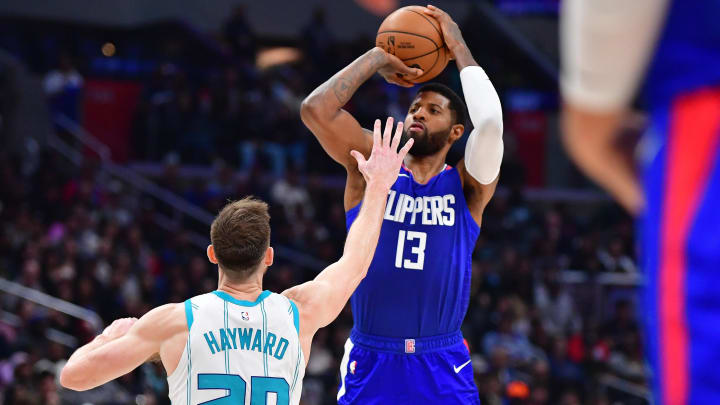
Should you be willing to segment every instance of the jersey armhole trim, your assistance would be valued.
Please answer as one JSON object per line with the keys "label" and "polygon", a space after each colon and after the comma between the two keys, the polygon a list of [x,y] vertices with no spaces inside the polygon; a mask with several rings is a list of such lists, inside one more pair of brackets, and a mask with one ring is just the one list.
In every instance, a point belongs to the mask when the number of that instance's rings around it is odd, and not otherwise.
{"label": "jersey armhole trim", "polygon": [[459,195],[462,199],[465,208],[463,211],[463,215],[466,219],[466,222],[474,229],[479,237],[481,230],[481,226],[475,219],[472,215],[466,198],[465,197],[465,190],[462,184],[461,174],[458,168],[449,166],[448,170],[455,170],[457,176],[457,180],[460,184],[460,189],[461,191]]}
{"label": "jersey armhole trim", "polygon": [[345,212],[346,216],[351,213],[353,214],[357,213],[360,209],[362,205],[363,200],[362,200],[359,202],[354,206],[349,209]]}
{"label": "jersey armhole trim", "polygon": [[289,299],[290,304],[292,308],[293,314],[293,320],[295,328],[299,336],[299,314],[298,309],[296,305],[293,301]]}
{"label": "jersey armhole trim", "polygon": [[188,299],[184,302],[185,310],[185,314],[188,327],[189,332],[193,323],[194,319],[192,311],[192,305],[190,299]]}

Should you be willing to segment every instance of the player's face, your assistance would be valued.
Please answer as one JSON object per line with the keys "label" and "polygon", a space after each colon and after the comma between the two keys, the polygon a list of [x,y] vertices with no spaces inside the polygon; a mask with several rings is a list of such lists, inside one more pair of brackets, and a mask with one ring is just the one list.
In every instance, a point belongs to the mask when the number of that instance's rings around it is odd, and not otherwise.
{"label": "player's face", "polygon": [[419,93],[411,104],[404,122],[404,126],[401,145],[411,138],[415,141],[409,153],[414,156],[427,156],[435,154],[447,144],[452,127],[453,114],[449,107],[449,100],[440,94],[430,91]]}

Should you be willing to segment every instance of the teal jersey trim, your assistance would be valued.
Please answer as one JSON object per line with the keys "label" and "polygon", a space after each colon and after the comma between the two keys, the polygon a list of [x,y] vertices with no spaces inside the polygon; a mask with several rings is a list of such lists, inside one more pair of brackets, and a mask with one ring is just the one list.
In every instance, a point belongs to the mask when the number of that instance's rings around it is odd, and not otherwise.
{"label": "teal jersey trim", "polygon": [[217,291],[213,291],[213,294],[226,301],[238,305],[248,307],[252,307],[257,305],[270,295],[272,293],[268,290],[263,291],[258,297],[255,301],[251,302],[252,301],[239,300],[233,297],[225,292],[215,290]]}
{"label": "teal jersey trim", "polygon": [[[263,333],[262,338],[264,342],[267,342],[267,318],[263,302],[260,306],[262,315],[263,323],[262,331]],[[263,349],[263,358],[264,374],[266,378],[268,375],[268,361],[267,363],[268,358],[267,351]]]}
{"label": "teal jersey trim", "polygon": [[185,314],[188,327],[188,330],[190,330],[193,323],[194,319],[192,311],[192,304],[189,298],[184,302],[185,308]]}
{"label": "teal jersey trim", "polygon": [[[223,320],[225,329],[224,333],[227,333],[228,327],[228,303],[224,301],[224,313]],[[225,360],[225,368],[226,374],[229,374],[229,350],[225,349],[224,345],[223,345]],[[229,390],[228,392],[228,396],[230,394]]]}
{"label": "teal jersey trim", "polygon": [[192,380],[192,370],[191,339],[189,333],[187,343],[187,357],[188,361],[187,378],[186,386],[187,390],[187,405],[191,405],[191,396],[192,388],[191,390]]}
{"label": "teal jersey trim", "polygon": [[299,337],[299,314],[298,309],[295,303],[291,300],[289,300],[290,304],[292,308],[294,325]]}
{"label": "teal jersey trim", "polygon": [[298,345],[298,350],[296,364],[291,389],[291,393],[294,393],[294,389],[296,385],[298,378],[299,374],[299,370],[301,354],[301,349],[299,343]]}

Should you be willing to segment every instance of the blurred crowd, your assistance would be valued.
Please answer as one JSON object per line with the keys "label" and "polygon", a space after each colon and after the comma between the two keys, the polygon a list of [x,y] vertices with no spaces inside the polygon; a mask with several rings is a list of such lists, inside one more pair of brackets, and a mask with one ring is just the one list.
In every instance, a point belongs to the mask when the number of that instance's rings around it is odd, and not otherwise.
{"label": "blurred crowd", "polygon": [[[472,353],[472,364],[483,404],[566,405],[644,404],[602,383],[608,378],[617,378],[641,388],[649,375],[642,354],[642,337],[635,317],[637,310],[633,287],[608,287],[596,282],[603,273],[636,274],[632,220],[608,202],[560,203],[529,201],[522,189],[523,174],[510,149],[503,170],[502,189],[487,208],[474,256],[470,304],[462,330]],[[198,76],[171,62],[161,64],[145,84],[133,127],[133,160],[154,162],[163,168],[153,181],[214,215],[226,201],[251,194],[270,202],[273,245],[286,249],[266,275],[265,288],[277,292],[313,277],[319,268],[292,260],[297,251],[328,263],[339,257],[346,234],[341,183],[333,175],[343,171],[326,156],[298,118],[299,103],[308,92],[367,48],[366,42],[336,46],[319,10],[302,34],[305,64],[285,64],[261,71],[253,62],[258,48],[254,33],[239,9],[223,29],[224,42],[234,54],[232,62]],[[118,317],[141,316],[152,307],[216,289],[217,276],[196,236],[207,237],[207,229],[104,172],[100,163],[88,156],[79,168],[51,149],[41,149],[31,162],[0,151],[0,276],[94,311],[108,324]],[[89,323],[4,293],[0,298],[0,401],[8,405],[71,404],[168,404],[164,368],[151,362],[110,384],[83,394],[60,389],[56,378],[74,344],[81,345],[99,333]],[[348,307],[335,322],[316,334],[303,388],[303,405],[335,404],[343,346],[353,322]],[[347,106],[363,125],[388,115],[402,118],[413,93],[371,79]],[[68,59],[46,75],[45,86],[51,108],[62,109],[81,98],[83,77]],[[208,166],[210,175],[189,175],[182,169],[188,165]],[[446,82],[458,89],[448,72]],[[172,221],[158,221],[160,214]]]}
{"label": "blurred crowd", "polygon": [[[631,262],[632,222],[614,209],[602,205],[579,214],[567,206],[528,203],[519,192],[499,194],[488,207],[475,253],[470,307],[462,330],[471,348],[478,385],[486,404],[506,403],[509,398],[520,404],[554,404],[605,403],[606,394],[596,382],[600,375],[610,374],[641,384],[647,378],[631,292],[617,293],[599,309],[584,285],[573,285],[561,280],[564,269],[577,269],[590,278],[606,272],[628,272],[621,263]],[[153,217],[164,208],[121,182],[107,177],[91,162],[77,169],[57,154],[46,151],[33,170],[23,173],[21,161],[2,157],[0,192],[0,273],[3,277],[98,312],[106,324],[119,317],[139,316],[158,304],[179,301],[216,288],[216,272],[204,256],[203,247],[192,243],[191,231],[163,231]],[[248,177],[226,167],[218,167],[212,179],[201,183],[172,176],[172,166],[158,181],[194,203],[214,212],[226,201],[251,193],[271,202],[273,243],[307,253],[326,261],[337,259],[346,233],[341,189],[293,172],[274,180],[271,174],[258,170]],[[57,388],[55,377],[71,349],[52,339],[50,328],[77,338],[78,345],[90,340],[96,332],[87,323],[8,295],[3,295],[2,310],[17,316],[13,323],[0,322],[0,381],[6,404],[72,403],[75,394]],[[347,309],[334,324],[317,334],[308,368],[303,403],[307,405],[333,403],[342,348],[351,326],[351,315]],[[164,371],[156,364],[148,364],[96,394],[100,403],[127,403],[128,398],[140,398],[147,403],[167,403]],[[281,259],[268,271],[265,288],[278,291],[313,277],[318,270]]]}

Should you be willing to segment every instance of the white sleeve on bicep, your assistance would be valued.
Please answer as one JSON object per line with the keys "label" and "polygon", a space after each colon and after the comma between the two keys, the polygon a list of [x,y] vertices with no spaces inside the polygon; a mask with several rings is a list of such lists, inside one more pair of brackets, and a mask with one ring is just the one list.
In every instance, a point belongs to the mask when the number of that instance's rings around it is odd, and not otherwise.
{"label": "white sleeve on bicep", "polygon": [[465,165],[467,172],[481,184],[490,184],[498,177],[502,160],[504,148],[502,136],[503,130],[502,111],[500,100],[494,87],[483,69],[478,66],[467,66],[460,73],[461,81],[469,116],[474,128],[469,135],[465,150]]}
{"label": "white sleeve on bicep", "polygon": [[657,38],[660,25],[664,18],[667,0],[565,0],[563,4],[561,24],[561,50],[562,62],[561,87],[565,101],[575,106],[588,110],[599,112],[611,112],[625,108],[633,96],[644,72]]}

